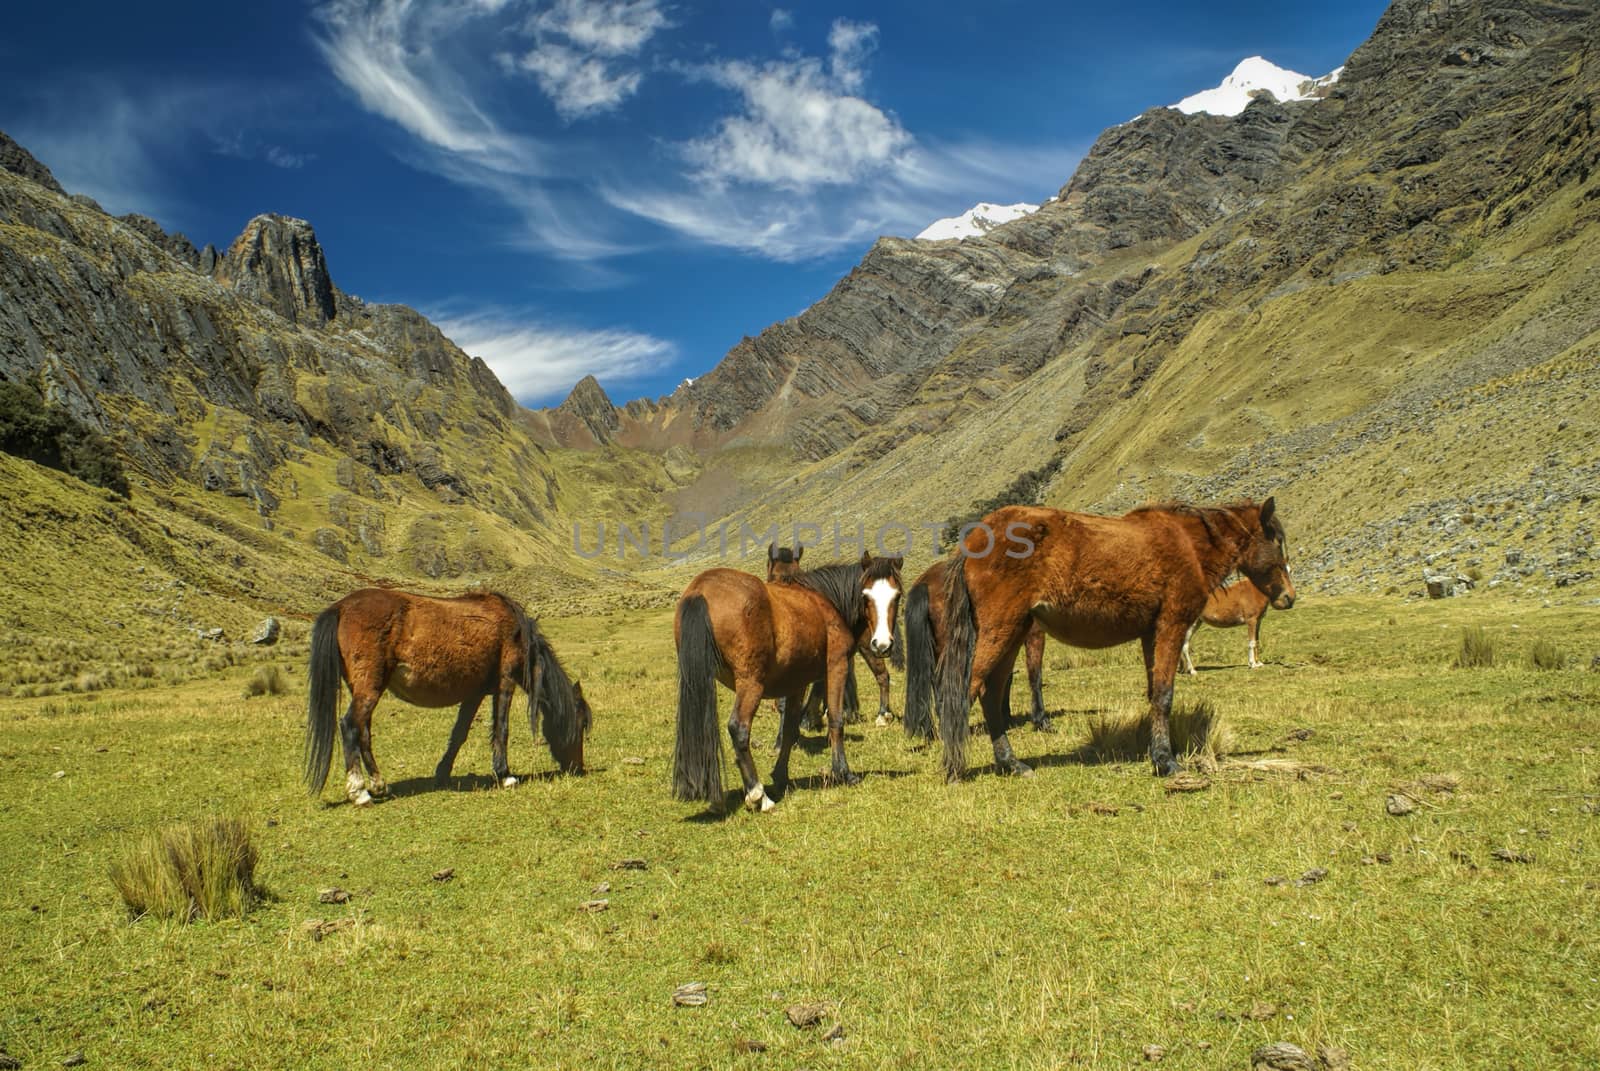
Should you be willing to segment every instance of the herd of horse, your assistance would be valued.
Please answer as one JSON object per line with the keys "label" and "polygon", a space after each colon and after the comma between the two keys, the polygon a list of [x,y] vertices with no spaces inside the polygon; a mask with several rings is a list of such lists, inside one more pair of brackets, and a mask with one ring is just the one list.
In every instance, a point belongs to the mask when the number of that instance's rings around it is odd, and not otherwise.
{"label": "herd of horse", "polygon": [[[1032,506],[1005,506],[966,528],[953,554],[932,564],[905,592],[901,557],[864,553],[859,561],[801,569],[802,548],[769,547],[767,580],[737,569],[713,568],[696,575],[678,601],[674,621],[679,687],[672,781],[676,798],[726,807],[717,685],[731,689],[735,703],[726,724],[748,807],[766,812],[789,785],[789,758],[806,716],[825,710],[833,782],[856,784],[845,753],[843,725],[855,705],[851,660],[859,653],[879,681],[879,723],[890,715],[888,662],[906,668],[905,731],[914,738],[942,740],[944,773],[953,782],[965,773],[970,706],[978,701],[999,771],[1030,775],[1010,745],[1010,681],[1018,653],[1026,651],[1033,727],[1048,732],[1041,681],[1045,637],[1076,647],[1105,648],[1138,640],[1144,656],[1153,771],[1163,777],[1180,769],[1168,736],[1173,687],[1181,663],[1193,674],[1188,642],[1198,625],[1249,625],[1249,665],[1258,666],[1258,627],[1267,607],[1288,610],[1295,600],[1283,523],[1271,499],[1222,506],[1150,505],[1115,518]],[[330,771],[335,724],[341,730],[348,800],[365,806],[388,792],[372,754],[372,711],[386,690],[417,706],[459,708],[436,778],[443,784],[484,698],[492,700],[492,763],[497,784],[515,786],[505,753],[515,689],[526,693],[530,724],[563,772],[581,774],[593,713],[533,619],[509,597],[491,591],[441,599],[390,589],[362,589],[322,611],[312,627],[304,778],[313,796],[320,794]],[[766,784],[757,774],[751,743],[751,720],[767,699],[777,700],[780,718],[776,763]],[[352,695],[344,717],[337,719],[341,679]]]}

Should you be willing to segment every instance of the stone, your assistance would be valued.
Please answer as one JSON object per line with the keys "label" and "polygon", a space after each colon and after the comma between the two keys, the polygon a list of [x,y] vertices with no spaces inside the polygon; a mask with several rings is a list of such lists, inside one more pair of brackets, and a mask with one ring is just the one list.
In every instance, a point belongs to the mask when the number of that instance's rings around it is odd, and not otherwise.
{"label": "stone", "polygon": [[1413,813],[1417,808],[1416,802],[1408,796],[1403,794],[1390,794],[1385,801],[1385,809],[1390,816],[1402,817]]}
{"label": "stone", "polygon": [[251,644],[266,646],[274,645],[278,641],[281,631],[281,623],[276,617],[268,615],[257,627],[250,640]]}
{"label": "stone", "polygon": [[1258,1048],[1251,1053],[1250,1064],[1252,1071],[1321,1071],[1314,1060],[1302,1049],[1288,1042],[1275,1042]]}

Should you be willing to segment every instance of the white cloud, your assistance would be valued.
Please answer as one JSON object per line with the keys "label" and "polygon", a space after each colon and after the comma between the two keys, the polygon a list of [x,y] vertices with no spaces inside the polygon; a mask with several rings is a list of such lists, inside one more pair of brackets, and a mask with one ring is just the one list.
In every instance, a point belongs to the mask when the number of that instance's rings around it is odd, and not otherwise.
{"label": "white cloud", "polygon": [[830,70],[835,80],[843,87],[852,92],[859,91],[864,80],[864,63],[877,46],[878,30],[877,25],[840,19],[832,24],[828,38],[830,49]]}
{"label": "white cloud", "polygon": [[535,17],[532,24],[536,32],[556,34],[566,38],[577,48],[605,56],[636,55],[650,38],[670,24],[655,0],[557,0],[553,6]]}
{"label": "white cloud", "polygon": [[793,28],[795,20],[791,11],[776,7],[771,13],[770,20],[770,30],[775,33],[783,33]]}
{"label": "white cloud", "polygon": [[470,356],[481,357],[520,402],[531,404],[559,401],[582,376],[592,374],[602,380],[625,380],[668,366],[677,356],[676,347],[670,342],[645,334],[618,329],[600,330],[569,329],[524,321],[496,311],[458,315],[438,314],[430,317],[451,340]]}
{"label": "white cloud", "polygon": [[434,45],[475,16],[496,13],[503,4],[453,0],[417,3],[412,0],[334,0],[317,11],[326,33],[316,41],[335,76],[353,92],[367,109],[393,121],[434,147],[473,158],[485,166],[502,170],[535,171],[534,146],[508,134],[480,110],[464,80],[438,54]]}
{"label": "white cloud", "polygon": [[613,73],[606,63],[594,56],[585,56],[559,43],[545,43],[515,60],[516,66],[535,75],[541,89],[552,102],[561,116],[569,121],[613,110],[636,92],[642,79],[641,73],[635,70]]}
{"label": "white cloud", "polygon": [[701,70],[704,77],[740,93],[744,112],[723,119],[712,136],[690,142],[683,150],[701,179],[718,184],[744,182],[801,192],[816,186],[856,182],[891,164],[914,141],[897,120],[855,93],[865,78],[860,66],[876,38],[877,27],[838,20],[830,34],[831,54],[827,71],[817,57],[798,57],[757,66],[731,61]]}

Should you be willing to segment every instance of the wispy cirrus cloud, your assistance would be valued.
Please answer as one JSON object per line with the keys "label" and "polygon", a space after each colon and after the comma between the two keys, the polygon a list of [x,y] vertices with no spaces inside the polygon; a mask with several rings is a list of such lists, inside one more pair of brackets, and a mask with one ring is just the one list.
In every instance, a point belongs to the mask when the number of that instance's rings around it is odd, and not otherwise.
{"label": "wispy cirrus cloud", "polygon": [[[574,261],[593,262],[673,238],[790,262],[825,255],[884,233],[916,234],[932,219],[962,210],[978,200],[1014,195],[1019,165],[1042,164],[1047,182],[1065,177],[1078,152],[921,141],[869,93],[871,59],[882,43],[876,24],[838,17],[829,24],[826,54],[810,55],[791,48],[769,61],[705,56],[700,43],[675,42],[667,7],[656,0],[434,0],[330,0],[319,10],[320,44],[331,69],[369,111],[398,123],[426,150],[416,162],[497,198],[520,215],[525,226],[516,243]],[[725,107],[705,119],[702,133],[673,140],[619,126],[572,125],[626,110],[646,78],[674,79],[724,90]],[[541,141],[517,132],[532,120],[518,104],[517,80],[527,75],[570,129],[559,139]],[[794,29],[794,15],[777,8],[768,19],[775,34]],[[641,237],[635,221],[643,219],[660,229]],[[677,58],[675,48],[697,52],[693,63]]]}
{"label": "wispy cirrus cloud", "polygon": [[675,344],[647,334],[620,329],[591,330],[558,326],[494,310],[467,312],[447,310],[429,316],[465,353],[483,359],[519,401],[532,405],[559,401],[577,380],[590,373],[609,382],[624,382],[670,365],[678,356]]}

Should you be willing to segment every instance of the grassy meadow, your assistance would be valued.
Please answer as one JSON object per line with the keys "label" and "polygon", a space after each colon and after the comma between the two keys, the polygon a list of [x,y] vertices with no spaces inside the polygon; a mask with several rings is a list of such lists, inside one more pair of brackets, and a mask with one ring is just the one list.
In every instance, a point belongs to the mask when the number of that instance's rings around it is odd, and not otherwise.
{"label": "grassy meadow", "polygon": [[[1131,1066],[1159,1056],[1163,1067],[1248,1067],[1250,1051],[1271,1040],[1344,1049],[1355,1068],[1591,1067],[1600,1062],[1600,768],[1594,730],[1600,675],[1586,669],[1600,644],[1595,608],[1543,608],[1482,594],[1441,603],[1314,597],[1265,621],[1263,670],[1244,669],[1244,630],[1201,630],[1194,643],[1201,674],[1178,684],[1179,703],[1208,700],[1225,721],[1233,749],[1200,792],[1170,793],[1142,761],[1094,761],[1083,749],[1091,716],[1136,711],[1143,681],[1136,646],[1096,653],[1049,647],[1045,692],[1058,732],[1011,734],[1034,779],[995,777],[980,735],[969,781],[946,787],[934,748],[910,749],[899,727],[850,726],[847,745],[860,787],[823,787],[826,752],[814,737],[793,763],[797,784],[772,813],[713,818],[669,795],[675,677],[669,611],[635,610],[544,623],[596,710],[586,778],[558,778],[519,710],[512,731],[512,770],[534,777],[511,791],[491,788],[485,711],[444,791],[431,782],[453,715],[384,700],[374,721],[374,749],[396,796],[364,811],[342,804],[337,770],[322,801],[309,801],[297,781],[305,707],[302,623],[287,646],[187,681],[77,695],[0,699],[0,936],[0,1047],[26,1067],[52,1067],[79,1051],[91,1067],[726,1067]],[[121,853],[173,822],[241,817],[254,835],[265,901],[241,921],[131,921],[108,876]],[[1464,633],[1481,625],[1493,664],[1456,668]],[[256,669],[276,658],[288,690],[244,699]],[[770,770],[776,719],[768,706],[757,720],[758,766]],[[704,1006],[674,1006],[675,987],[704,982]],[[791,1026],[792,1005],[822,1005],[815,1026]],[[1391,794],[1415,803],[1406,817],[1386,813]]]}

